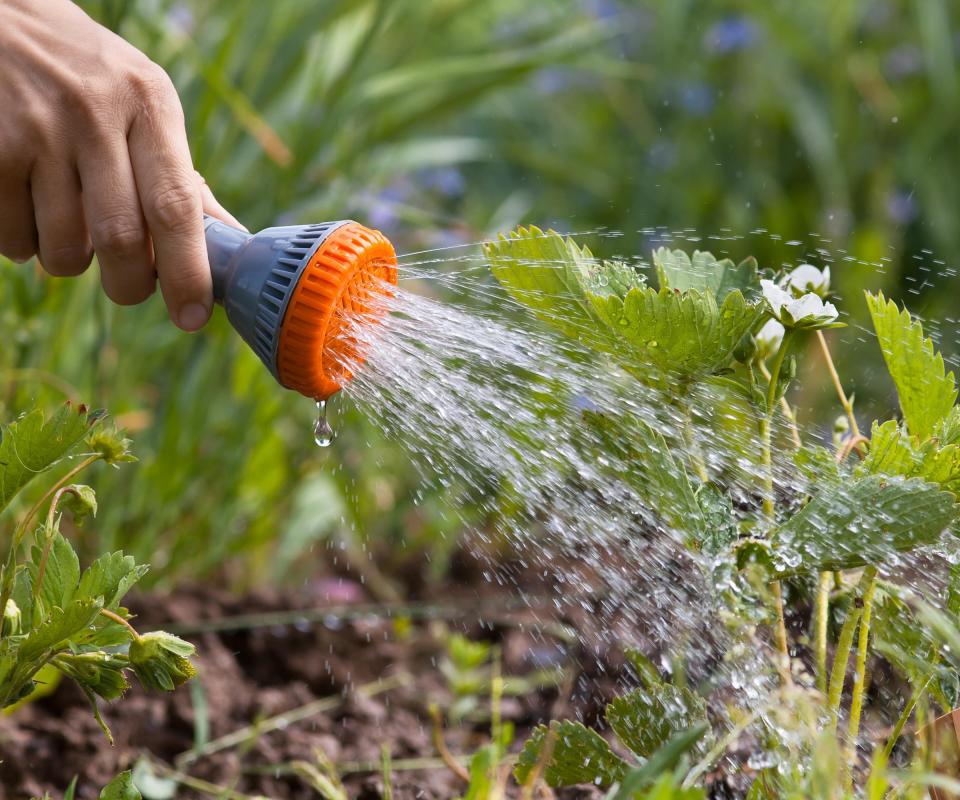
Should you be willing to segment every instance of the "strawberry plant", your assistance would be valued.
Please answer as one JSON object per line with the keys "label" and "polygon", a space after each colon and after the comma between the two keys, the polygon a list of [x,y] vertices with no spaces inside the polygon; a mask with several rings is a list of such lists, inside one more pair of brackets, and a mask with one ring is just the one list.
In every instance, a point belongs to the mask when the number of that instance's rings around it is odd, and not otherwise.
{"label": "strawberry plant", "polygon": [[121,604],[126,593],[148,569],[120,551],[103,555],[82,571],[76,552],[61,531],[63,516],[69,514],[76,525],[97,512],[97,499],[91,487],[73,482],[97,462],[115,466],[134,460],[127,439],[103,424],[103,415],[67,403],[48,419],[39,409],[26,414],[0,430],[0,513],[7,509],[29,484],[56,469],[58,475],[35,502],[13,518],[8,553],[0,571],[0,608],[4,609],[0,641],[0,707],[9,707],[28,698],[38,686],[38,673],[50,674],[51,669],[74,680],[89,699],[95,715],[108,738],[111,734],[100,713],[97,700],[114,701],[129,688],[128,673],[132,673],[149,689],[172,690],[196,674],[190,659],[194,646],[165,632],[138,633],[131,623],[131,615]]}
{"label": "strawberry plant", "polygon": [[[955,379],[916,319],[880,294],[866,294],[866,303],[899,402],[901,415],[860,428],[853,402],[836,371],[824,330],[843,326],[830,295],[830,272],[805,263],[785,270],[762,269],[752,257],[736,263],[702,252],[657,249],[649,276],[626,264],[600,260],[568,238],[529,227],[501,237],[484,248],[494,273],[509,294],[559,333],[602,355],[636,379],[637,392],[676,412],[680,426],[590,408],[580,413],[598,468],[614,467],[657,519],[657,527],[697,555],[715,590],[734,651],[763,655],[773,688],[764,702],[739,708],[710,691],[671,684],[639,653],[632,656],[640,685],[607,706],[606,719],[620,746],[577,722],[563,721],[538,729],[526,743],[515,772],[522,782],[535,769],[553,786],[587,782],[610,788],[612,797],[638,797],[664,775],[677,777],[690,790],[746,730],[770,759],[755,771],[750,797],[848,797],[857,785],[882,798],[893,779],[906,796],[920,796],[928,755],[924,736],[916,749],[902,739],[911,718],[921,729],[935,709],[946,711],[958,703],[957,636],[954,620],[960,609],[960,576],[954,568],[938,596],[919,597],[895,579],[897,567],[922,554],[944,565],[960,518],[960,416]],[[825,447],[815,425],[804,426],[788,395],[803,356],[818,352],[841,406],[832,449]],[[861,725],[873,666],[883,657],[912,689],[885,740],[870,742]],[[892,777],[885,766],[898,743],[913,755],[913,770]],[[703,441],[711,443],[712,458],[703,457]]]}

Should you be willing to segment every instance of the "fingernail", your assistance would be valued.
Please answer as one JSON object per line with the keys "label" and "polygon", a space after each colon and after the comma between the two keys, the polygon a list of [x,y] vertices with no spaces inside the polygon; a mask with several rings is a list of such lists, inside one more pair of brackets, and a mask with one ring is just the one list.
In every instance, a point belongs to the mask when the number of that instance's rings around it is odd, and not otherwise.
{"label": "fingernail", "polygon": [[203,305],[198,303],[192,303],[183,307],[180,311],[178,317],[178,324],[180,328],[186,331],[191,332],[197,331],[205,325],[209,318],[210,314],[209,310]]}

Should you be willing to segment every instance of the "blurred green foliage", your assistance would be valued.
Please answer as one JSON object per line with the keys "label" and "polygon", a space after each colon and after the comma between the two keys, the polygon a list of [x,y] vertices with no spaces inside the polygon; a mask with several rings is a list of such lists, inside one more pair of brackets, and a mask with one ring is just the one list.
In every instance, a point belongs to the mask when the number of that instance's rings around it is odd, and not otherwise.
{"label": "blurred green foliage", "polygon": [[[930,289],[957,285],[945,265],[912,257],[928,248],[947,264],[960,261],[960,168],[953,144],[959,126],[956,12],[946,0],[811,0],[801,3],[778,0],[547,0],[531,5],[508,0],[191,0],[91,0],[81,4],[167,68],[181,92],[196,164],[223,202],[251,227],[352,216],[379,226],[408,251],[475,241],[521,222],[623,234],[596,247],[601,255],[650,253],[649,225],[735,236],[762,227],[782,238],[760,235],[728,246],[734,256],[753,254],[770,267],[803,255],[785,242],[816,232],[865,263],[837,263],[833,280],[859,322],[867,319],[859,288],[882,289],[930,316],[949,316],[952,293]],[[334,419],[341,438],[329,452],[313,448],[310,403],[282,391],[220,318],[196,337],[180,333],[167,322],[158,297],[142,309],[114,308],[101,296],[95,270],[79,281],[50,281],[33,268],[1,262],[0,272],[0,417],[71,394],[112,411],[129,427],[141,465],[99,481],[113,501],[81,544],[93,551],[121,547],[152,564],[154,580],[221,573],[240,581],[302,578],[311,567],[300,555],[318,543],[337,542],[359,551],[372,540],[394,555],[429,547],[440,570],[460,523],[429,495],[412,502],[422,488],[397,443],[387,441],[372,422],[345,407]],[[866,379],[879,364],[860,358],[841,366],[863,400],[879,390]],[[851,344],[861,335],[855,324],[840,336]]]}

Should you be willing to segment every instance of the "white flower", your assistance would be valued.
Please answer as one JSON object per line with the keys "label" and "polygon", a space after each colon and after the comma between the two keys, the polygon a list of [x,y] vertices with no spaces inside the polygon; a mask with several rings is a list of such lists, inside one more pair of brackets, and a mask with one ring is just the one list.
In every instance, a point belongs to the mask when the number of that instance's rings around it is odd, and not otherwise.
{"label": "white flower", "polygon": [[822,270],[810,264],[801,264],[789,273],[785,281],[785,288],[789,289],[797,296],[809,293],[813,293],[823,297],[829,292],[830,284],[830,270],[829,265]]}
{"label": "white flower", "polygon": [[770,319],[762,326],[755,336],[758,349],[761,357],[766,357],[777,351],[781,345],[785,330],[782,324],[775,319]]}
{"label": "white flower", "polygon": [[763,295],[769,306],[774,318],[787,328],[818,329],[816,328],[832,327],[838,316],[837,308],[831,303],[826,303],[817,294],[809,293],[796,298],[769,280],[761,280]]}

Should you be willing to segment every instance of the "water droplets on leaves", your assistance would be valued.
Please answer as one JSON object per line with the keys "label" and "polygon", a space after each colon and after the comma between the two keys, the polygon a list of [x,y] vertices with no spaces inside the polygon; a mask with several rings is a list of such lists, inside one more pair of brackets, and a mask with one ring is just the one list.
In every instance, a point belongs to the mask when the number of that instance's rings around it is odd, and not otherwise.
{"label": "water droplets on leaves", "polygon": [[335,438],[335,434],[327,419],[327,401],[320,400],[316,403],[318,414],[317,420],[314,429],[314,439],[316,446],[324,448],[329,447],[333,442]]}

